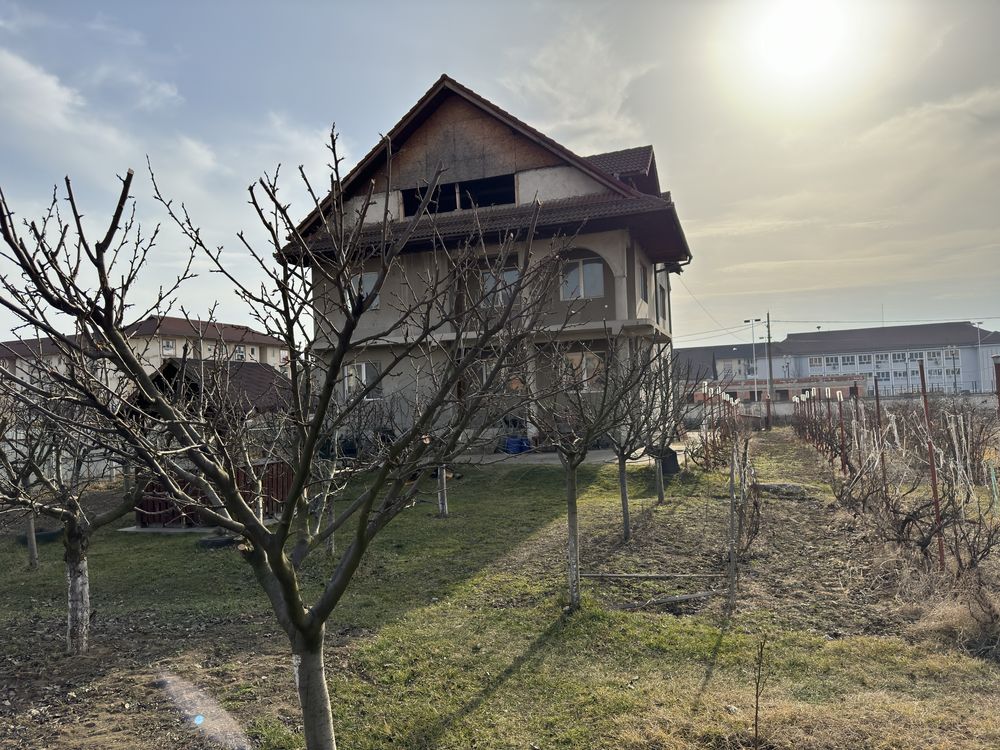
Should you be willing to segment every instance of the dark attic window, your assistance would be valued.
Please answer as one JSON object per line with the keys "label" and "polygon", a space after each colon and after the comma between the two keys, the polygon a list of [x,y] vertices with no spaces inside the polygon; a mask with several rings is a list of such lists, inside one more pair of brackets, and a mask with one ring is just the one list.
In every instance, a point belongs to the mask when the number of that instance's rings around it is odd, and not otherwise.
{"label": "dark attic window", "polygon": [[[498,205],[509,205],[515,203],[515,182],[513,173],[500,176],[460,182],[444,183],[437,188],[428,208],[430,213],[444,213],[454,211],[459,208],[470,209],[474,206],[482,208]],[[425,188],[402,189],[404,216],[413,216],[419,208]]]}

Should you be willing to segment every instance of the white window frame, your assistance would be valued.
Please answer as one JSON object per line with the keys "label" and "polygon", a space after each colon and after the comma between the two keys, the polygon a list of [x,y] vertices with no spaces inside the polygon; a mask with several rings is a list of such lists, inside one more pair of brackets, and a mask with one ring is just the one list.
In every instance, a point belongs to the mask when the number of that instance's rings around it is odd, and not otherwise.
{"label": "white window frame", "polygon": [[[562,277],[560,281],[560,301],[572,301],[582,299],[600,299],[605,297],[604,262],[602,258],[587,258],[567,260],[562,263]],[[599,293],[591,293],[586,288],[584,266],[588,264],[599,265],[600,269],[601,288]],[[567,270],[569,266],[576,266],[579,280],[579,287],[576,294],[567,296],[566,280]]]}
{"label": "white window frame", "polygon": [[161,351],[162,356],[172,356],[176,353],[175,343],[175,339],[171,338],[160,339]]}
{"label": "white window frame", "polygon": [[[373,362],[358,361],[344,365],[342,372],[343,380],[343,395],[348,401],[359,391],[367,387],[369,376],[368,368],[377,369]],[[364,401],[375,401],[382,399],[381,384],[364,396]],[[360,387],[352,388],[351,384],[360,382]]]}
{"label": "white window frame", "polygon": [[564,357],[568,364],[568,368],[573,375],[575,381],[581,383],[583,392],[599,390],[601,386],[599,377],[604,365],[603,359],[598,353],[587,351],[567,352]]}
{"label": "white window frame", "polygon": [[242,344],[234,345],[233,358],[234,361],[246,361],[247,357],[246,352],[246,346]]}
{"label": "white window frame", "polygon": [[649,304],[649,290],[648,267],[644,264],[639,263],[640,272],[639,276],[640,284],[640,298],[643,303]]}

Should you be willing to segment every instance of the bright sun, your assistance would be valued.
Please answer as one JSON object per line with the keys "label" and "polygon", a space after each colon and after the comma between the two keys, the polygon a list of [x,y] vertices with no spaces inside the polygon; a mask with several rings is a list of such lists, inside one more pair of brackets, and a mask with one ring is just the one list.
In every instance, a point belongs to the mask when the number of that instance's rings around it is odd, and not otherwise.
{"label": "bright sun", "polygon": [[849,30],[848,5],[842,0],[772,0],[750,27],[747,48],[751,65],[774,84],[790,88],[816,85],[837,77],[838,69],[847,65],[849,52]]}
{"label": "bright sun", "polygon": [[755,110],[772,114],[817,113],[832,105],[844,93],[859,82],[856,75],[866,66],[865,51],[866,23],[875,20],[857,0],[757,0],[736,5],[725,5],[713,41],[721,67],[722,78],[738,98],[745,99]]}

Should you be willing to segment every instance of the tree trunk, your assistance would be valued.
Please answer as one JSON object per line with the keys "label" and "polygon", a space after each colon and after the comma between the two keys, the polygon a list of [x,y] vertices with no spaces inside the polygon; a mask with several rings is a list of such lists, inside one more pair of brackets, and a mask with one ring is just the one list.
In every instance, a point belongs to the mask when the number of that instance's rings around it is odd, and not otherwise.
{"label": "tree trunk", "polygon": [[74,655],[85,653],[89,646],[90,608],[88,563],[87,558],[87,549],[89,542],[87,531],[75,521],[66,524],[64,540],[68,596],[67,635],[67,653]]}
{"label": "tree trunk", "polygon": [[336,750],[336,745],[329,694],[325,677],[323,650],[325,625],[317,635],[309,636],[298,634],[293,640],[293,673],[301,707],[307,750]]}
{"label": "tree trunk", "polygon": [[581,598],[580,593],[579,547],[579,537],[577,499],[577,469],[575,465],[568,465],[567,470],[566,481],[568,532],[568,576],[570,601],[569,606],[570,610],[574,611],[580,607]]}
{"label": "tree trunk", "polygon": [[34,512],[30,512],[27,519],[26,534],[26,540],[29,570],[37,570],[39,563],[35,523],[35,516]]}
{"label": "tree trunk", "polygon": [[657,501],[659,505],[665,502],[665,493],[663,471],[662,458],[658,456],[654,460],[654,464],[655,480],[658,500]]}
{"label": "tree trunk", "polygon": [[626,542],[630,540],[631,534],[630,519],[629,500],[627,480],[627,468],[625,456],[621,455],[618,458],[618,475],[623,518],[623,540]]}

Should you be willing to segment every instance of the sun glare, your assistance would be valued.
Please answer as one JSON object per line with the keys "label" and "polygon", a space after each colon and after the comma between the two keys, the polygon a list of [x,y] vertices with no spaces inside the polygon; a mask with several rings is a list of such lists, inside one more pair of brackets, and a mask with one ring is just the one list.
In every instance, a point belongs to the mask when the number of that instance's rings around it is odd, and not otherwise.
{"label": "sun glare", "polygon": [[721,80],[734,96],[756,111],[770,116],[817,115],[834,107],[855,87],[862,84],[857,74],[871,67],[871,34],[882,25],[881,12],[854,0],[757,0],[736,5],[723,5],[712,42],[720,67]]}
{"label": "sun glare", "polygon": [[774,0],[768,4],[749,31],[747,50],[751,65],[774,84],[795,88],[817,85],[837,76],[838,70],[847,64],[850,51],[848,7],[844,1],[822,0]]}

